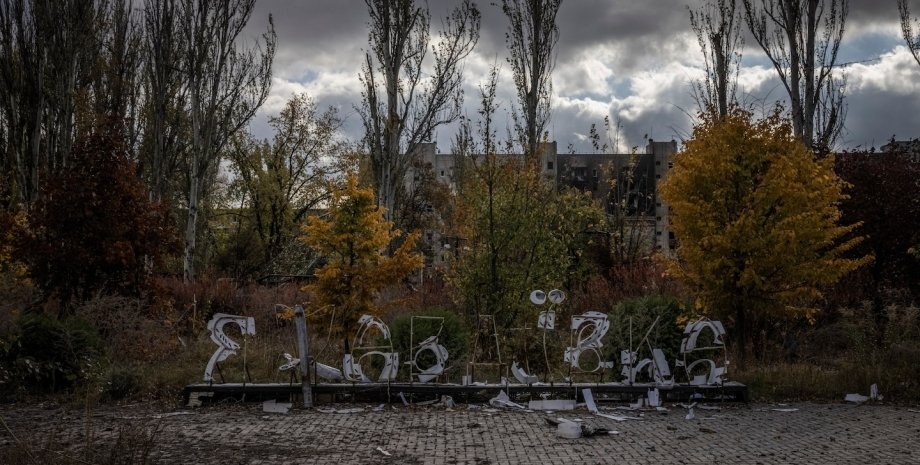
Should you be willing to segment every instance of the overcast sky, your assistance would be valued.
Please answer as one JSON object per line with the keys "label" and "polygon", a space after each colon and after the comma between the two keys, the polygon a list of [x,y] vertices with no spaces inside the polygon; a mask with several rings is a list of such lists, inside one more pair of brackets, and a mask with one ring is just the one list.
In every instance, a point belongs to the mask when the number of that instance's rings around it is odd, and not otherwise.
{"label": "overcast sky", "polygon": [[[690,95],[690,83],[701,76],[702,56],[690,27],[686,5],[697,7],[703,0],[564,0],[558,18],[560,33],[553,82],[552,120],[549,126],[550,140],[557,141],[561,152],[571,144],[577,151],[589,151],[585,138],[592,123],[601,124],[606,115],[623,123],[621,151],[633,146],[644,147],[646,135],[657,140],[679,139],[689,133],[693,125],[686,113],[696,111]],[[306,92],[322,106],[336,106],[347,121],[342,131],[353,140],[359,139],[363,129],[353,107],[360,104],[359,70],[367,44],[367,11],[363,0],[259,0],[249,27],[254,33],[265,26],[269,12],[274,15],[278,41],[271,95],[251,129],[262,138],[270,135],[264,120],[276,112],[293,93]],[[880,146],[894,135],[900,139],[920,137],[920,68],[908,52],[901,37],[896,0],[852,0],[839,62],[857,62],[841,67],[847,78],[848,115],[839,146],[847,148]],[[494,62],[503,65],[500,93],[501,111],[508,111],[514,97],[504,40],[506,20],[495,0],[477,1],[483,16],[481,39],[465,65],[467,115],[475,118],[479,85]],[[746,102],[783,100],[786,95],[755,42],[747,40],[740,78],[741,98]],[[429,0],[433,27],[439,27],[440,21],[460,0]],[[456,127],[442,127],[437,134],[438,150],[447,152]],[[920,0],[913,1],[914,11],[920,13]]]}

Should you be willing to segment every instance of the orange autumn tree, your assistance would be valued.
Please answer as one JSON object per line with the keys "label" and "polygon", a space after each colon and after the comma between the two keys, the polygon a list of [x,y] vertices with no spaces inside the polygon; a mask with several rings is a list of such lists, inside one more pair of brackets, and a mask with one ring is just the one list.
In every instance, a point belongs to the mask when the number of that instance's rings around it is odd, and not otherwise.
{"label": "orange autumn tree", "polygon": [[319,308],[333,309],[342,324],[338,326],[348,351],[348,338],[361,314],[376,314],[375,301],[381,290],[398,283],[423,265],[423,257],[414,251],[418,233],[408,234],[391,255],[386,254],[388,247],[403,234],[383,218],[383,210],[377,206],[372,188],[359,188],[357,175],[349,173],[343,187],[333,190],[327,213],[324,217],[311,217],[304,228],[304,242],[327,261],[316,273],[317,281],[305,288],[314,295],[314,304]]}
{"label": "orange autumn tree", "polygon": [[672,209],[671,226],[679,243],[675,259],[670,262],[670,269],[694,295],[701,310],[715,317],[733,319],[742,365],[751,321],[761,316],[811,317],[811,305],[821,296],[822,289],[869,261],[869,257],[850,259],[844,254],[860,242],[860,237],[843,240],[858,225],[839,225],[841,214],[838,205],[843,197],[844,184],[833,172],[833,157],[818,159],[795,137],[789,124],[778,111],[763,120],[754,121],[750,112],[735,109],[722,119],[710,115],[696,128],[684,151],[675,156],[674,167],[660,189],[661,195]]}

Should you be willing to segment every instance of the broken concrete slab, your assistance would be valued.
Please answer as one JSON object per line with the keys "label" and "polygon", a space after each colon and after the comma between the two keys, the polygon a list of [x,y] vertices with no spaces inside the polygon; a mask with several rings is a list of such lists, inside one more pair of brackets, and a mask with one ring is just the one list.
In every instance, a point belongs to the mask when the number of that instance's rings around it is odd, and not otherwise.
{"label": "broken concrete slab", "polygon": [[263,401],[263,412],[270,413],[276,413],[287,414],[292,407],[292,403],[280,403],[273,399],[272,400]]}
{"label": "broken concrete slab", "polygon": [[493,407],[507,407],[514,408],[522,410],[526,410],[527,408],[520,404],[513,402],[503,389],[495,398],[490,399],[489,404]]}
{"label": "broken concrete slab", "polygon": [[592,392],[590,388],[584,388],[582,391],[583,398],[585,399],[585,404],[588,411],[594,413],[598,413],[598,409],[594,400]]}
{"label": "broken concrete slab", "polygon": [[573,399],[557,399],[555,400],[531,400],[528,405],[528,408],[534,410],[574,410],[577,402]]}
{"label": "broken concrete slab", "polygon": [[851,393],[846,395],[844,400],[847,402],[858,403],[862,403],[868,401],[870,397],[855,393]]}

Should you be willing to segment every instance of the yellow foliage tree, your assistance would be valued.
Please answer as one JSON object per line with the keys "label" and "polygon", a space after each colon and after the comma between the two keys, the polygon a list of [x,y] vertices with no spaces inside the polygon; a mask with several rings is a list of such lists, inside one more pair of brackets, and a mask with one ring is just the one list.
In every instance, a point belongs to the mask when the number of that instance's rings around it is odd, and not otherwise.
{"label": "yellow foliage tree", "polygon": [[401,231],[393,229],[392,223],[384,219],[382,209],[378,208],[372,188],[359,188],[357,175],[350,173],[341,189],[333,189],[328,211],[326,217],[311,217],[304,228],[303,239],[307,245],[326,259],[326,264],[316,272],[317,281],[305,288],[314,294],[315,304],[319,307],[334,308],[337,316],[342,319],[340,327],[347,351],[348,347],[347,339],[360,315],[364,313],[375,314],[375,300],[382,289],[399,282],[423,265],[423,257],[414,251],[418,234],[408,234],[400,246],[389,256],[385,253],[392,242],[401,236]]}
{"label": "yellow foliage tree", "polygon": [[661,196],[672,207],[671,226],[679,243],[676,259],[670,262],[670,269],[696,297],[698,306],[703,312],[718,317],[734,318],[734,330],[739,339],[740,358],[743,365],[750,320],[763,315],[812,317],[811,304],[821,296],[821,289],[869,261],[871,257],[852,259],[844,255],[862,239],[848,234],[858,225],[840,225],[838,203],[843,197],[844,184],[833,172],[833,157],[816,160],[810,151],[794,137],[789,123],[780,116],[779,110],[765,119],[754,121],[750,113],[736,109],[723,119],[708,117],[696,128],[684,151],[675,157],[674,168],[660,188]]}

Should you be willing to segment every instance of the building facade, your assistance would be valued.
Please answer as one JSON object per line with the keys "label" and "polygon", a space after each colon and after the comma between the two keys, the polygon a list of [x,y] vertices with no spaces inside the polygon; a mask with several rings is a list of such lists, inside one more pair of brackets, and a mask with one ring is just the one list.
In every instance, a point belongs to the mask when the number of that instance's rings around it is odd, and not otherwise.
{"label": "building facade", "polygon": [[[649,140],[644,153],[611,154],[605,153],[558,153],[557,142],[546,143],[540,157],[540,167],[545,178],[560,188],[566,186],[588,192],[604,205],[606,211],[611,214],[617,209],[633,222],[634,227],[648,228],[653,238],[652,245],[663,253],[671,253],[674,243],[668,217],[670,209],[658,194],[657,188],[673,166],[673,158],[678,149],[676,141],[660,142]],[[456,155],[438,153],[434,142],[420,145],[417,154],[418,166],[430,169],[437,181],[445,184],[455,191],[460,167]],[[442,237],[435,231],[425,231],[423,237],[430,244],[436,263],[444,260],[458,241]],[[411,170],[406,179],[408,189],[421,178],[418,174]]]}

